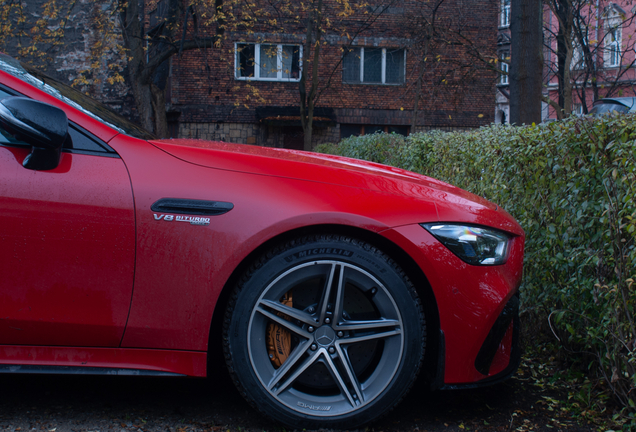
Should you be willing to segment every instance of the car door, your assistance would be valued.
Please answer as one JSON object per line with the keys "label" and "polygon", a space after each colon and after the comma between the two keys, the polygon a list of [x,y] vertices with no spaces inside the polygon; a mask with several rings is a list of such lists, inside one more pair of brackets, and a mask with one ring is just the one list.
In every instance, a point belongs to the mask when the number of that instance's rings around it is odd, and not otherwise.
{"label": "car door", "polygon": [[[116,152],[87,131],[71,123],[69,130],[70,137],[62,153],[59,165],[55,169],[44,171],[25,169],[22,163],[31,150],[29,146],[15,139],[0,127],[0,279],[0,344],[8,345],[116,347],[120,345],[130,305],[133,285],[135,238],[133,198],[129,176],[124,163]],[[0,90],[0,99],[8,95],[6,91]]]}

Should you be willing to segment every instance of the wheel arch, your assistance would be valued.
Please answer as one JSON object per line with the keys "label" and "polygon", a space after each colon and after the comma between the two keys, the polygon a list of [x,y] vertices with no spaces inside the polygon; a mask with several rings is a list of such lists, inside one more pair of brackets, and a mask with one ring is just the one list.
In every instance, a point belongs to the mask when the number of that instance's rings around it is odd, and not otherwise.
{"label": "wheel arch", "polygon": [[440,323],[438,307],[433,291],[425,274],[412,258],[397,244],[379,234],[354,226],[330,224],[301,227],[281,233],[260,245],[247,255],[234,270],[226,282],[215,305],[210,328],[208,347],[208,376],[211,370],[224,367],[222,332],[225,310],[234,287],[243,273],[250,267],[251,263],[268,250],[278,244],[303,236],[321,234],[343,235],[364,241],[378,248],[399,264],[413,284],[422,302],[427,326],[427,341],[422,372],[419,376],[431,384],[443,378],[443,365],[438,364],[443,343],[440,334]]}

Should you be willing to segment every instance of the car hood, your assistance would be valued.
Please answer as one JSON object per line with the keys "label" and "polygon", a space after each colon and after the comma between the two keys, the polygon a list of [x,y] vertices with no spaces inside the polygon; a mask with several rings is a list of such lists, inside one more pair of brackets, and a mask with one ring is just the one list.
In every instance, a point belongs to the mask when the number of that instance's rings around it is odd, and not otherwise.
{"label": "car hood", "polygon": [[212,141],[180,139],[150,141],[153,145],[173,156],[186,162],[207,167],[261,175],[274,176],[371,190],[376,192],[407,196],[435,202],[439,221],[452,221],[457,219],[458,208],[466,212],[466,207],[477,213],[487,211],[498,213],[511,223],[502,223],[500,228],[520,234],[522,230],[511,217],[496,205],[483,198],[441,181],[405,170],[376,163],[338,156],[301,151]]}

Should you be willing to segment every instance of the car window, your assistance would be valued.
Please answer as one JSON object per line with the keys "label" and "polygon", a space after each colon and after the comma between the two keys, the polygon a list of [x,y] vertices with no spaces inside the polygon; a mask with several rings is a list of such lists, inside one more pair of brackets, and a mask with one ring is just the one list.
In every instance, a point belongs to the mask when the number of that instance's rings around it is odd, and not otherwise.
{"label": "car window", "polygon": [[[69,153],[90,154],[102,156],[119,157],[117,153],[109,146],[90,134],[71,124],[69,127],[69,137],[65,142],[63,146],[63,151]],[[9,133],[0,125],[0,145],[19,146],[25,146],[30,147],[30,145],[17,139]]]}
{"label": "car window", "polygon": [[612,112],[625,113],[629,111],[628,107],[621,104],[611,103],[602,103],[595,105],[589,113],[591,115],[600,115]]}
{"label": "car window", "polygon": [[106,153],[107,156],[117,156],[117,153],[109,146],[88,132],[83,130],[77,126],[71,124],[69,128],[69,134],[71,139],[66,141],[63,148],[73,153],[87,153],[91,154],[98,153]]}
{"label": "car window", "polygon": [[[105,156],[113,156],[118,157],[117,153],[108,145],[87,131],[71,122],[69,122],[69,139],[66,140],[63,146],[63,151],[74,153],[97,154]],[[0,145],[25,146],[29,146],[29,144],[18,140],[0,126]],[[23,96],[0,86],[0,100],[13,96]]]}
{"label": "car window", "polygon": [[100,121],[119,132],[139,138],[148,140],[157,138],[154,135],[121,116],[95,100],[79,91],[60,82],[25,64],[19,62],[11,57],[4,54],[0,54],[0,70],[10,74],[53,96],[71,106]]}
{"label": "car window", "polygon": [[[27,145],[27,144],[18,140],[10,134],[0,125],[0,145]],[[1,87],[0,88],[0,100],[1,100],[7,97],[15,96],[18,94],[11,93],[7,90]]]}
{"label": "car window", "polygon": [[1,88],[0,89],[0,100],[13,95],[9,93]]}
{"label": "car window", "polygon": [[10,134],[0,125],[0,145],[24,145],[26,146],[27,144],[18,140]]}

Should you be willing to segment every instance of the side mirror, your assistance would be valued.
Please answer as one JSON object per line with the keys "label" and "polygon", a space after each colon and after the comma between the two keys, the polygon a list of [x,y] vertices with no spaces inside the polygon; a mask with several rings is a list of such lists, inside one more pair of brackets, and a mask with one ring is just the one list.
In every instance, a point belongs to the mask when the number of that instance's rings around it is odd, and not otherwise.
{"label": "side mirror", "polygon": [[10,134],[32,146],[31,153],[24,159],[23,166],[28,169],[37,170],[51,170],[59,165],[61,149],[68,135],[68,120],[64,111],[48,104],[23,97],[8,97],[0,101],[0,123]]}

